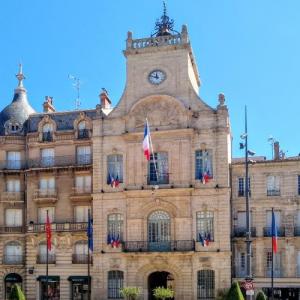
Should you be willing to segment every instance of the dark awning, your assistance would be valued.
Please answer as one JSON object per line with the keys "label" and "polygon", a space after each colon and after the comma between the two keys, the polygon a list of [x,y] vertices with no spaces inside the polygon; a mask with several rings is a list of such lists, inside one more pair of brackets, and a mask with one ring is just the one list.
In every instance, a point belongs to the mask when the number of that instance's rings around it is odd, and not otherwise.
{"label": "dark awning", "polygon": [[88,282],[88,276],[69,276],[68,279],[69,281],[83,283],[87,284]]}
{"label": "dark awning", "polygon": [[[59,276],[48,276],[48,282],[57,282],[61,279],[60,278]],[[47,276],[43,275],[40,276],[39,277],[38,275],[37,280],[42,282],[46,282],[46,280]]]}

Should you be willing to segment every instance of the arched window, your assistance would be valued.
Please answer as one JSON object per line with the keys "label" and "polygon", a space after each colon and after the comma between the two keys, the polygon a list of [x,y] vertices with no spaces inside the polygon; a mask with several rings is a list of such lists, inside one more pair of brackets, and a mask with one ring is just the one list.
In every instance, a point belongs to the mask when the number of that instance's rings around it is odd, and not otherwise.
{"label": "arched window", "polygon": [[84,264],[88,262],[88,245],[87,241],[79,241],[75,243],[74,250],[73,259],[73,263],[82,264]]}
{"label": "arched window", "polygon": [[86,129],[86,121],[82,120],[84,121],[80,121],[78,124],[78,130],[81,130]]}
{"label": "arched window", "polygon": [[120,289],[123,288],[124,273],[121,271],[109,271],[108,274],[108,299],[121,299],[122,297],[120,293]]}
{"label": "arched window", "polygon": [[166,249],[170,247],[170,239],[171,231],[170,233],[171,222],[170,217],[168,213],[164,211],[154,211],[149,215],[148,220],[148,238],[149,246],[153,251],[156,250],[168,250]]}
{"label": "arched window", "polygon": [[199,270],[197,274],[197,299],[215,299],[215,274],[214,270]]}
{"label": "arched window", "polygon": [[22,278],[19,274],[15,273],[10,273],[6,275],[4,280],[5,284],[5,299],[10,299],[12,288],[14,284],[18,284],[20,287],[22,284]]}
{"label": "arched window", "polygon": [[118,246],[118,245],[123,239],[123,215],[121,214],[116,213],[112,214],[109,214],[108,217],[108,223],[107,225],[108,229],[107,244],[111,244],[113,246]]}
{"label": "arched window", "polygon": [[5,245],[4,254],[4,263],[7,264],[22,264],[23,262],[23,258],[22,247],[20,243],[13,241],[11,242],[10,242]]}
{"label": "arched window", "polygon": [[45,123],[42,128],[42,140],[45,141],[52,141],[53,137],[53,124],[49,123]]}
{"label": "arched window", "polygon": [[[47,259],[47,246],[46,242],[42,242],[39,244],[38,251],[37,263],[41,264],[45,264]],[[53,243],[51,246],[51,250],[48,251],[48,263],[55,263],[55,251]]]}

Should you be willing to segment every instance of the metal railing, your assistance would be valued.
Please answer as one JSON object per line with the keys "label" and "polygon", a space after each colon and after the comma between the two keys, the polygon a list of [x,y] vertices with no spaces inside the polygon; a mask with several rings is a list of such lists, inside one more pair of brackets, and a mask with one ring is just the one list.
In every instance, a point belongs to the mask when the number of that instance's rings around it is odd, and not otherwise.
{"label": "metal railing", "polygon": [[15,265],[24,264],[24,256],[22,255],[4,255],[3,258],[3,264],[10,265]]}
{"label": "metal railing", "polygon": [[[59,232],[60,231],[70,232],[75,231],[86,231],[87,229],[88,223],[86,222],[76,222],[70,223],[64,222],[66,223],[52,223],[51,226],[51,230]],[[45,232],[46,226],[46,224],[42,223],[44,224],[32,224],[28,225],[28,232],[33,232],[37,233],[41,232]]]}
{"label": "metal railing", "polygon": [[0,198],[2,202],[15,202],[24,201],[24,193],[22,192],[2,192]]}
{"label": "metal railing", "polygon": [[0,226],[0,233],[24,233],[25,229],[24,231],[24,226]]}
{"label": "metal railing", "polygon": [[21,160],[8,160],[10,159],[4,161],[0,161],[0,169],[5,170],[19,170],[24,168],[25,166],[25,161]]}
{"label": "metal railing", "polygon": [[79,129],[78,132],[78,139],[88,139],[89,137],[89,130],[87,129]]}
{"label": "metal railing", "polygon": [[[245,227],[240,227],[236,226],[235,228],[234,226],[233,233],[234,237],[246,237],[247,228]],[[252,237],[256,237],[256,227],[251,227],[251,235]]]}
{"label": "metal railing", "polygon": [[57,198],[57,190],[55,189],[37,189],[39,190],[35,190],[33,198],[35,199],[46,198]]}
{"label": "metal railing", "polygon": [[[37,264],[46,264],[47,259],[47,255],[45,254],[41,254],[43,255],[37,255],[37,261],[36,259]],[[48,263],[51,264],[55,264],[56,262],[56,255],[54,254],[50,254],[49,252],[48,257]]]}
{"label": "metal railing", "polygon": [[294,236],[300,236],[300,226],[295,226],[294,229]]}
{"label": "metal railing", "polygon": [[73,187],[72,191],[73,193],[73,195],[78,195],[91,194],[92,189],[91,186],[84,186],[82,187]]}
{"label": "metal railing", "polygon": [[[72,254],[72,263],[75,264],[87,264],[88,262],[88,254]],[[90,255],[90,263],[92,263],[92,258]]]}
{"label": "metal railing", "polygon": [[53,133],[49,131],[50,132],[43,132],[42,135],[42,141],[46,142],[50,142],[53,141]]}
{"label": "metal railing", "polygon": [[179,240],[177,241],[164,241],[160,242],[138,241],[129,241],[123,242],[123,251],[126,252],[173,252],[180,251],[178,252],[194,251],[195,249],[195,241],[193,240]]}
{"label": "metal railing", "polygon": [[150,172],[147,176],[147,184],[150,185],[168,184],[169,184],[169,173],[160,173]]}
{"label": "metal railing", "polygon": [[[264,237],[272,237],[272,227],[264,227],[263,230]],[[280,237],[284,237],[285,235],[285,228],[283,227],[277,227],[277,236]]]}
{"label": "metal railing", "polygon": [[[279,278],[283,277],[283,272],[282,268],[276,268],[276,266],[273,272],[273,274],[275,278]],[[271,268],[267,268],[266,273],[266,277],[271,277],[271,272],[272,272]]]}
{"label": "metal railing", "polygon": [[267,190],[267,196],[280,196],[280,190],[276,189],[271,189],[273,190]]}
{"label": "metal railing", "polygon": [[39,159],[29,159],[27,162],[27,167],[30,168],[39,168],[56,167],[60,167],[76,165],[87,165],[92,163],[92,155],[90,154],[79,154],[77,155],[61,156],[57,156],[43,157]]}

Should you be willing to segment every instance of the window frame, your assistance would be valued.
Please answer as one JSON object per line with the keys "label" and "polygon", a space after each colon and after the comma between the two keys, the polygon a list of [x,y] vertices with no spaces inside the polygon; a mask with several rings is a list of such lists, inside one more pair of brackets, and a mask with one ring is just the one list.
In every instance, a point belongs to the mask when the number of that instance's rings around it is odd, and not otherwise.
{"label": "window frame", "polygon": [[196,150],[195,151],[195,180],[203,180],[204,168],[204,162],[207,161],[207,163],[206,170],[208,167],[208,174],[207,174],[209,179],[213,179],[214,178],[214,174],[213,165],[214,167],[213,158],[213,150],[211,149],[198,149]]}
{"label": "window frame", "polygon": [[107,274],[107,293],[108,299],[121,299],[123,298],[120,293],[120,289],[123,288],[124,284],[124,272],[120,270],[109,270]]}
{"label": "window frame", "polygon": [[115,179],[118,177],[119,184],[124,182],[123,172],[124,174],[124,163],[123,154],[119,154],[111,154],[107,155],[106,160],[107,174],[107,178],[111,178],[109,177],[112,176],[114,180]]}
{"label": "window frame", "polygon": [[215,288],[216,290],[215,281],[215,271],[210,269],[204,269],[197,271],[197,300],[201,299],[205,300],[210,299],[215,299]]}
{"label": "window frame", "polygon": [[[117,238],[117,236],[119,236],[119,240],[122,241],[123,241],[124,228],[124,217],[122,213],[111,213],[107,215],[107,236]],[[115,219],[112,218],[114,217]]]}
{"label": "window frame", "polygon": [[[199,234],[200,232],[202,237],[204,237],[206,233],[207,235],[209,232],[210,236],[210,241],[213,242],[215,238],[214,235],[214,211],[197,211],[196,214],[196,240],[199,241],[200,241],[199,236]],[[201,228],[203,226],[207,229],[201,229]],[[204,216],[199,216],[202,214],[204,214]],[[209,228],[211,228],[210,232],[209,229]]]}
{"label": "window frame", "polygon": [[158,151],[151,154],[150,155],[150,160],[148,161],[147,170],[147,184],[150,185],[156,185],[169,184],[169,155],[168,151]]}

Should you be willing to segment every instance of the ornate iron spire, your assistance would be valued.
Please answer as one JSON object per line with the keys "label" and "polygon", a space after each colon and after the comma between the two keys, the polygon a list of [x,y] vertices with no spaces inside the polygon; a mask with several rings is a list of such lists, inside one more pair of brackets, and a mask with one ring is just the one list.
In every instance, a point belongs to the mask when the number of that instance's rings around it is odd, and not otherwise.
{"label": "ornate iron spire", "polygon": [[177,34],[178,32],[174,30],[174,20],[169,18],[169,17],[167,14],[167,10],[165,1],[163,1],[163,15],[162,15],[159,20],[158,18],[155,24],[155,30],[154,34],[151,35],[153,36],[157,36],[172,35],[170,34],[175,33]]}
{"label": "ornate iron spire", "polygon": [[18,88],[24,88],[23,83],[23,79],[24,81],[25,77],[22,70],[22,64],[19,64],[19,71],[17,75],[16,73],[16,76],[19,82],[18,83]]}

